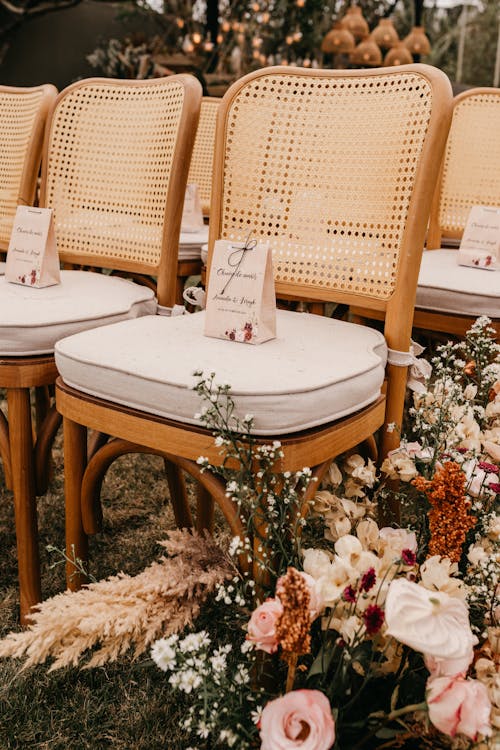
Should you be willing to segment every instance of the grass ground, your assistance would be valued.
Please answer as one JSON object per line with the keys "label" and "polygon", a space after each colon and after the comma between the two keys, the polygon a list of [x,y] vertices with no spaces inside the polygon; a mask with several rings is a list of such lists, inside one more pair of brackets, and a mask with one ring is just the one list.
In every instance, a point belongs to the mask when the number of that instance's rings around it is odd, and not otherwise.
{"label": "grass ground", "polygon": [[[188,745],[179,727],[184,708],[177,695],[171,695],[163,674],[145,657],[134,663],[124,658],[120,663],[92,670],[66,669],[49,674],[46,665],[19,673],[20,662],[0,660],[0,750],[99,750],[106,748],[117,750],[180,750]],[[122,570],[135,575],[162,553],[155,541],[165,537],[165,532],[173,526],[173,517],[166,499],[168,492],[161,458],[147,456],[132,456],[119,459],[109,472],[102,493],[105,519],[103,532],[91,541],[92,573],[99,579]],[[50,544],[62,549],[64,544],[64,505],[62,481],[62,457],[60,448],[55,451],[55,471],[50,491],[40,499],[38,505],[43,592],[44,598],[64,589],[64,566],[58,557],[47,553],[45,547]],[[0,469],[0,636],[18,627],[17,562],[12,496],[5,487]]]}

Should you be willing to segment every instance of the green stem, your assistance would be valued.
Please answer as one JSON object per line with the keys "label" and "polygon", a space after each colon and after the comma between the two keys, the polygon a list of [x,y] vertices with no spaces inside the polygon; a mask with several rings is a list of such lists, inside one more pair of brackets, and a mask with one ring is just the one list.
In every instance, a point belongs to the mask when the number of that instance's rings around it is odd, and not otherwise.
{"label": "green stem", "polygon": [[413,713],[417,711],[426,710],[427,704],[424,700],[424,702],[409,705],[392,711],[384,717],[383,721],[351,748],[351,750],[358,750],[364,746],[381,728],[395,719],[406,714]]}

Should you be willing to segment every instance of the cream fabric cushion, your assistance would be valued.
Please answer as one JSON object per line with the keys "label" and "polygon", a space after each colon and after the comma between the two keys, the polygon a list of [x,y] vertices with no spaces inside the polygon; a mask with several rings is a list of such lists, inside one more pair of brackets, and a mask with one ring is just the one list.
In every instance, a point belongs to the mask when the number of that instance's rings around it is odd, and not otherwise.
{"label": "cream fabric cushion", "polygon": [[500,315],[500,272],[459,266],[457,251],[453,249],[428,250],[423,252],[416,299],[416,307],[425,310],[474,316],[486,315],[497,319]]}
{"label": "cream fabric cushion", "polygon": [[187,232],[181,231],[179,242],[179,247],[178,256],[179,260],[188,260],[199,259],[201,254],[202,245],[208,242],[209,227],[206,224],[203,228],[195,232]]}
{"label": "cream fabric cushion", "polygon": [[150,289],[120,278],[97,273],[78,271],[61,271],[61,284],[39,289],[7,282],[4,276],[0,278],[0,355],[13,356],[35,355],[53,352],[55,342],[62,337],[90,328],[144,315],[150,315],[156,312],[157,304],[154,294]]}
{"label": "cream fabric cushion", "polygon": [[202,407],[199,397],[192,387],[196,380],[192,373],[201,369],[207,374],[216,372],[216,382],[230,384],[240,418],[249,413],[255,415],[254,432],[261,435],[293,432],[326,423],[354,412],[373,401],[379,396],[384,376],[387,349],[384,337],[373,329],[314,315],[277,310],[277,338],[257,346],[204,337],[204,312],[170,318],[152,316],[84,332],[59,341],[56,346],[56,364],[65,382],[86,393],[150,413],[196,425],[194,416]]}
{"label": "cream fabric cushion", "polygon": [[5,275],[5,271],[6,263],[4,262],[0,262],[0,276]]}

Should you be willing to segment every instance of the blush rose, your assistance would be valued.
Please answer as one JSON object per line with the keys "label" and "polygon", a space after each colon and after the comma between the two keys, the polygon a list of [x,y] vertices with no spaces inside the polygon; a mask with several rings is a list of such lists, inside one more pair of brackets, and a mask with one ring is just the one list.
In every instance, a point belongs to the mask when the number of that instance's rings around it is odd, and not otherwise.
{"label": "blush rose", "polygon": [[440,677],[430,678],[427,683],[427,701],[430,720],[437,729],[449,736],[453,737],[457,734],[463,734],[475,741],[478,735],[490,736],[492,732],[490,721],[491,705],[486,686],[477,680],[468,680],[459,676],[454,678],[446,677]]}
{"label": "blush rose", "polygon": [[335,726],[328,698],[321,691],[304,689],[290,692],[283,696],[269,702],[265,707],[262,714],[260,726],[261,750],[330,750],[335,740]]}
{"label": "blush rose", "polygon": [[247,640],[254,644],[256,648],[271,654],[277,651],[279,645],[277,639],[275,629],[276,624],[283,611],[283,606],[278,598],[267,600],[257,607],[252,614],[248,626]]}

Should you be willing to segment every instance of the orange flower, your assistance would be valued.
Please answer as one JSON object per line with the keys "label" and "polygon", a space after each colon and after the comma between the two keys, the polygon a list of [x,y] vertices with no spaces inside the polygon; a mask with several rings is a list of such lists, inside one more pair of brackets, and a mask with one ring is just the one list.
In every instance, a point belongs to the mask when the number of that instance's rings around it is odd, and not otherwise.
{"label": "orange flower", "polygon": [[421,477],[416,477],[413,481],[414,486],[426,495],[431,506],[429,517],[430,539],[428,549],[428,557],[435,555],[449,558],[453,563],[460,560],[467,533],[476,524],[476,518],[469,514],[470,503],[466,496],[465,489],[466,477],[457,462],[449,461],[437,469],[432,481]]}

